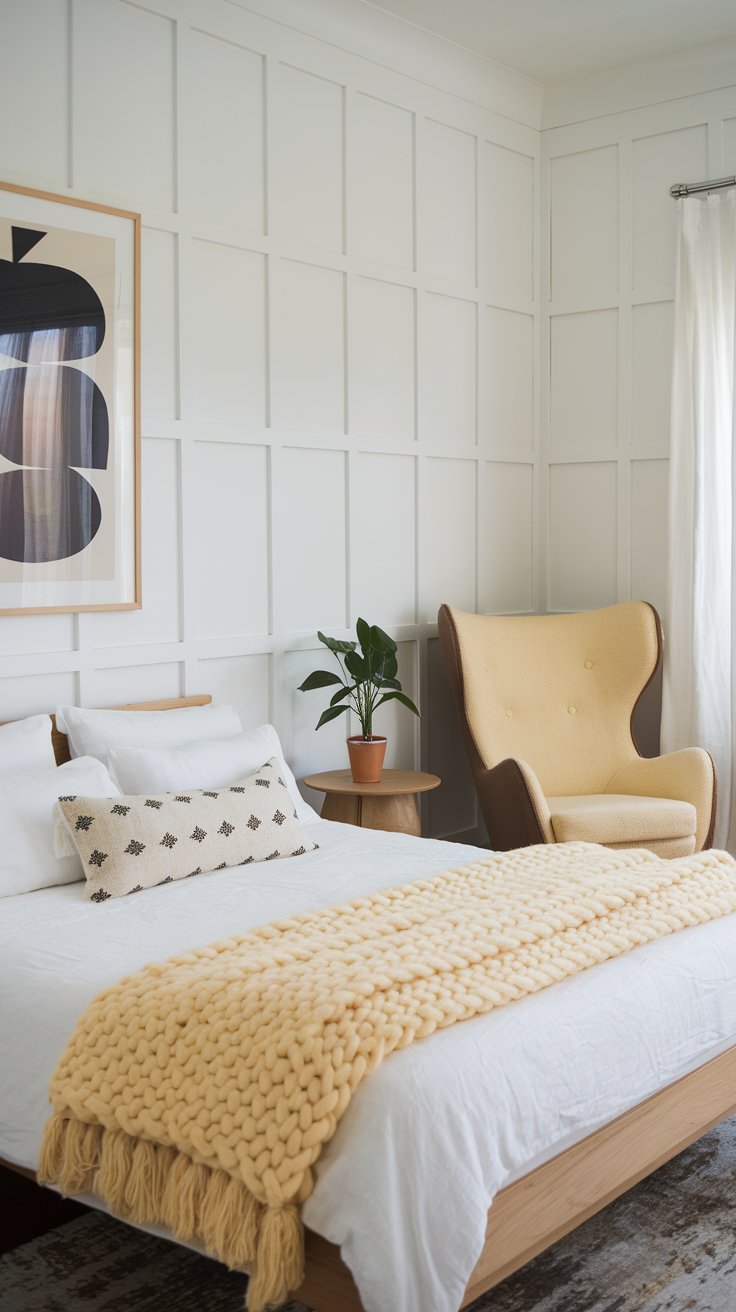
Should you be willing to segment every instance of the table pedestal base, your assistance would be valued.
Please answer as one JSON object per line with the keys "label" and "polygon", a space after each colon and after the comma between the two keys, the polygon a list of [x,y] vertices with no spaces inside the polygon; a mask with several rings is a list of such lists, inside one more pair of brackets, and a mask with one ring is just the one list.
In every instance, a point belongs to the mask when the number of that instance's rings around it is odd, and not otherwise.
{"label": "table pedestal base", "polygon": [[404,833],[417,837],[421,836],[420,818],[414,794],[388,795],[352,795],[326,794],[321,811],[322,818],[367,828]]}

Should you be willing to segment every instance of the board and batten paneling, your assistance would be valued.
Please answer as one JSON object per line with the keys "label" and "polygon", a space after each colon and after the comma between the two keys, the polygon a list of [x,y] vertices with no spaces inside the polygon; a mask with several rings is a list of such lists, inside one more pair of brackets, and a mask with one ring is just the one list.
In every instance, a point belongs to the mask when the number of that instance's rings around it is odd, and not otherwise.
{"label": "board and batten paneling", "polygon": [[[316,628],[345,633],[362,612],[397,635],[402,679],[427,716],[420,727],[403,709],[389,705],[380,723],[390,736],[389,764],[435,769],[449,784],[425,803],[431,833],[475,832],[478,817],[438,660],[435,620],[438,603],[520,612],[537,608],[538,407],[539,169],[539,87],[488,63],[483,104],[471,103],[481,83],[478,59],[448,45],[445,76],[437,42],[418,32],[410,46],[405,25],[353,0],[342,7],[351,50],[320,37],[318,6],[303,6],[302,32],[273,12],[205,0],[5,0],[0,55],[0,110],[9,130],[0,145],[0,178],[142,212],[143,609],[140,613],[0,617],[0,720],[52,707],[61,700],[96,705],[205,691],[237,704],[246,723],[274,720],[299,776],[344,761],[344,723],[313,733],[321,698],[298,695],[296,686],[324,655],[316,647]],[[460,89],[467,64],[465,99],[437,85]],[[362,30],[369,59],[354,53]],[[655,396],[641,383],[644,406]]]}
{"label": "board and batten paneling", "polygon": [[[542,384],[545,418],[542,432],[544,493],[540,500],[540,550],[544,560],[543,607],[551,611],[585,609],[636,596],[654,602],[667,623],[667,522],[670,401],[676,237],[676,202],[668,195],[671,184],[736,173],[736,86],[610,114],[604,113],[543,131],[543,275],[542,352],[547,366]],[[573,86],[563,98],[569,118],[575,121]]]}

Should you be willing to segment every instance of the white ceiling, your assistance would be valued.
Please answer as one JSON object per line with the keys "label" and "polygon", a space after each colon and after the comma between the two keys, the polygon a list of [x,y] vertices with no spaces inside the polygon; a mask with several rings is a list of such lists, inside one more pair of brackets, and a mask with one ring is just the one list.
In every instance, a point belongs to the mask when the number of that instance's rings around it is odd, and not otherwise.
{"label": "white ceiling", "polygon": [[736,3],[732,0],[383,0],[373,5],[539,81],[548,84],[644,61],[669,53],[736,35]]}

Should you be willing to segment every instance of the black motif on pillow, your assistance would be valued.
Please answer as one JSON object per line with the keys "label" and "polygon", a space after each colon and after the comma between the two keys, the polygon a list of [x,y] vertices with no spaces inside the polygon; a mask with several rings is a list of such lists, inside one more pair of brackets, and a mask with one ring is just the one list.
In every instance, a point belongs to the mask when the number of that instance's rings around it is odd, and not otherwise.
{"label": "black motif on pillow", "polygon": [[128,890],[128,895],[142,891],[142,885],[139,884]]}
{"label": "black motif on pillow", "polygon": [[219,792],[203,790],[202,795],[208,797],[217,799],[219,795]]}
{"label": "black motif on pillow", "polygon": [[72,802],[76,799],[77,795],[66,795],[58,797],[59,802]]}
{"label": "black motif on pillow", "polygon": [[150,808],[159,809],[163,806],[163,802],[159,800],[155,799],[147,799],[145,802],[145,806]]}
{"label": "black motif on pillow", "polygon": [[286,817],[281,811],[277,809],[273,816],[273,822],[280,826],[284,823]]}
{"label": "black motif on pillow", "polygon": [[178,795],[173,799],[178,802],[191,803],[191,796]]}
{"label": "black motif on pillow", "polygon": [[101,868],[104,862],[108,858],[108,854],[102,852],[97,849],[94,849],[89,858],[89,864]]}
{"label": "black motif on pillow", "polygon": [[109,899],[112,895],[103,889],[99,889],[91,894],[90,900],[99,903]]}
{"label": "black motif on pillow", "polygon": [[256,816],[252,814],[247,822],[247,827],[254,831],[258,829],[261,824],[261,820],[256,817]]}
{"label": "black motif on pillow", "polygon": [[128,854],[139,856],[145,849],[145,844],[132,838],[124,850]]}
{"label": "black motif on pillow", "polygon": [[245,786],[231,786],[228,791],[234,793],[241,794],[245,794]]}
{"label": "black motif on pillow", "polygon": [[235,826],[231,824],[224,820],[218,830],[218,833],[222,834],[227,837],[228,837],[234,832]]}
{"label": "black motif on pillow", "polygon": [[207,836],[206,832],[200,826],[195,826],[190,838],[198,842],[202,842]]}
{"label": "black motif on pillow", "polygon": [[[170,849],[174,847],[178,840],[176,836],[168,832],[166,832],[161,840],[160,845]],[[167,882],[166,880],[161,882]]]}
{"label": "black motif on pillow", "polygon": [[281,857],[281,853],[277,850],[267,855],[264,859],[268,861]]}
{"label": "black motif on pillow", "polygon": [[131,809],[131,807],[120,804],[115,804],[111,810],[110,814],[117,815],[123,817],[127,816]]}
{"label": "black motif on pillow", "polygon": [[256,786],[258,786],[266,788],[270,788],[270,780],[265,779],[261,778],[256,778],[254,782]]}
{"label": "black motif on pillow", "polygon": [[93,816],[81,815],[77,817],[75,828],[78,832],[80,830],[88,831],[93,821]]}

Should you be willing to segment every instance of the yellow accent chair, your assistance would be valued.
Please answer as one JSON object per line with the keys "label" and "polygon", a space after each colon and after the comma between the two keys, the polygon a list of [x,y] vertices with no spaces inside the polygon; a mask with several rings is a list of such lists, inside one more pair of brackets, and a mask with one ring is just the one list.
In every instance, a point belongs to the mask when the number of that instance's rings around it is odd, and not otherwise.
{"label": "yellow accent chair", "polygon": [[615,848],[644,847],[666,858],[688,855],[712,845],[716,800],[716,771],[709,753],[696,747],[653,758],[641,757],[633,739],[632,718],[637,702],[659,668],[662,654],[661,626],[656,610],[646,602],[632,601],[589,612],[565,615],[511,617],[470,614],[443,604],[437,620],[444,662],[460,713],[465,743],[492,849],[506,850],[533,844],[584,840]]}

